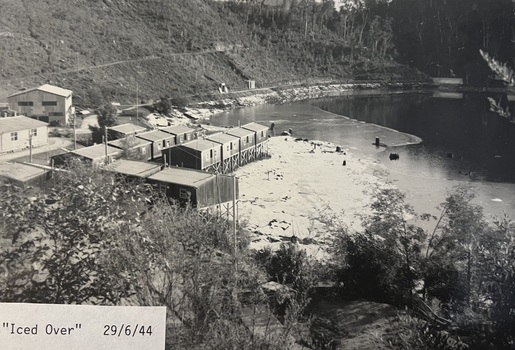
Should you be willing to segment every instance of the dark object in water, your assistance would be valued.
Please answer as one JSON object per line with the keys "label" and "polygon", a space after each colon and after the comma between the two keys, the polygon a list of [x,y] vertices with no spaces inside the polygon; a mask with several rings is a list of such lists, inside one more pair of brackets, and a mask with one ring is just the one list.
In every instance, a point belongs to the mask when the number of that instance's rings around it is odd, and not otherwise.
{"label": "dark object in water", "polygon": [[307,138],[302,141],[306,142],[309,142],[309,140]]}
{"label": "dark object in water", "polygon": [[344,160],[342,164],[344,166],[346,166],[346,160]]}
{"label": "dark object in water", "polygon": [[299,141],[303,141],[303,139],[301,138],[295,138],[294,141],[299,142]]}
{"label": "dark object in water", "polygon": [[342,151],[340,146],[336,146],[336,152],[341,152]]}
{"label": "dark object in water", "polygon": [[379,137],[376,137],[375,142],[375,146],[378,147],[380,146],[380,141]]}
{"label": "dark object in water", "polygon": [[391,160],[398,160],[399,158],[399,154],[395,153],[390,153],[389,158]]}

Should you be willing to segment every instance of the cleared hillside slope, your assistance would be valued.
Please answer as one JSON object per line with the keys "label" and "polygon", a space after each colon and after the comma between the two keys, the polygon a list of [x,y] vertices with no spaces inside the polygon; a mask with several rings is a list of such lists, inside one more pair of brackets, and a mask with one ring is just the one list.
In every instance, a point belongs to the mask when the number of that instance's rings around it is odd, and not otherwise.
{"label": "cleared hillside slope", "polygon": [[[1,15],[0,22],[0,50],[0,98],[20,88],[48,82],[75,90],[78,96],[94,99],[100,94],[120,100],[135,99],[137,84],[142,97],[212,91],[221,81],[234,88],[243,88],[247,77],[269,82],[298,78],[290,68],[268,55],[267,62],[261,62],[261,58],[266,56],[264,49],[258,45],[248,45],[252,40],[250,34],[237,19],[223,18],[207,3],[201,0],[140,0],[136,1],[114,0],[97,1],[79,0],[52,0],[42,1],[20,0],[0,0]],[[130,61],[102,67],[94,67],[119,61]],[[235,63],[233,57],[245,63],[244,68]]]}
{"label": "cleared hillside slope", "polygon": [[[207,0],[0,0],[0,101],[5,100],[5,96],[22,88],[48,83],[74,90],[77,104],[97,104],[103,99],[124,102],[136,102],[137,89],[141,99],[157,98],[161,96],[170,96],[214,93],[219,83],[224,82],[233,90],[246,88],[246,79],[256,79],[258,87],[291,81],[303,81],[307,78],[305,73],[295,69],[295,62],[290,62],[279,48],[267,48],[258,37],[245,26],[237,15]],[[327,75],[316,71],[310,78],[322,77]]]}

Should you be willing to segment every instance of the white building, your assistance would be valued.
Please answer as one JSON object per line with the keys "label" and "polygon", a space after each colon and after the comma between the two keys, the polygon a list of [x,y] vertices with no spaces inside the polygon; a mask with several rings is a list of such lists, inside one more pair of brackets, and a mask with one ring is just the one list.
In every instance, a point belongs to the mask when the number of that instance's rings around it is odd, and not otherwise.
{"label": "white building", "polygon": [[7,97],[10,108],[20,114],[43,121],[48,123],[57,122],[62,125],[68,125],[73,115],[72,99],[73,91],[46,84],[39,87],[17,92]]}
{"label": "white building", "polygon": [[32,141],[32,147],[36,147],[48,144],[48,127],[47,123],[23,116],[0,118],[0,153],[22,150],[28,148]]}

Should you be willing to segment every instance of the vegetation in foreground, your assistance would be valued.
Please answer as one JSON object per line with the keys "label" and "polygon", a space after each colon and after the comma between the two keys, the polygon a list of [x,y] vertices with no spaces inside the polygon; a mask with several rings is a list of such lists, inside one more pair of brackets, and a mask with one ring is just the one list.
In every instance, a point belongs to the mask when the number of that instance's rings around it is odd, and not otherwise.
{"label": "vegetation in foreground", "polygon": [[[323,263],[312,261],[294,244],[283,245],[278,251],[249,252],[245,229],[238,229],[236,253],[230,223],[223,217],[177,206],[160,197],[144,184],[128,184],[108,173],[80,163],[71,163],[71,172],[57,172],[54,184],[40,191],[3,184],[0,205],[2,212],[1,293],[3,301],[116,305],[122,303],[136,305],[166,305],[168,312],[167,349],[203,348],[285,349],[295,341],[316,350],[337,340],[344,344],[346,335],[334,334],[329,339],[308,331],[320,282],[335,281],[334,300],[365,299],[394,305],[402,311],[383,339],[384,346],[394,349],[509,349],[514,345],[515,235],[513,225],[506,217],[490,226],[484,220],[481,208],[471,203],[471,190],[461,187],[454,189],[443,202],[441,217],[419,216],[422,220],[434,220],[434,230],[428,233],[412,223],[416,215],[397,189],[377,190],[372,215],[363,218],[363,232],[351,233],[341,226],[327,227],[335,238],[330,262]],[[267,317],[276,318],[284,325],[277,330],[267,329],[262,336],[252,336],[244,321],[259,317],[250,310],[265,309]],[[262,285],[272,280],[283,286],[271,300],[265,293]]]}

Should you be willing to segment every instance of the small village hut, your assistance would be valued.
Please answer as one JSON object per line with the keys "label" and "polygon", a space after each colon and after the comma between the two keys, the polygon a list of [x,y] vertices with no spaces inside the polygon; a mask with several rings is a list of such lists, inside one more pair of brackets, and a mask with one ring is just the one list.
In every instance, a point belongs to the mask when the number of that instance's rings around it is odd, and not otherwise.
{"label": "small village hut", "polygon": [[196,138],[195,131],[194,129],[181,125],[175,125],[177,126],[172,126],[161,128],[162,131],[175,135],[176,144],[182,144],[189,141],[193,140]]}
{"label": "small village hut", "polygon": [[170,165],[212,172],[221,172],[221,163],[222,159],[221,154],[221,145],[218,143],[203,139],[198,139],[171,148],[167,151],[163,151],[163,156]]}
{"label": "small village hut", "polygon": [[148,131],[147,130],[147,129],[141,126],[130,123],[124,123],[126,124],[122,124],[106,128],[108,129],[108,131],[109,135],[114,139],[119,139],[124,138],[130,135],[134,135]]}
{"label": "small village hut", "polygon": [[240,157],[239,162],[239,167],[253,161],[255,158],[255,132],[251,130],[238,127],[239,128],[234,128],[227,130],[226,134],[233,136],[235,136],[239,138]]}
{"label": "small village hut", "polygon": [[265,148],[265,144],[268,140],[268,127],[254,122],[248,124],[242,125],[241,128],[248,130],[254,131],[255,159],[260,159],[268,152]]}
{"label": "small village hut", "polygon": [[228,173],[234,171],[238,167],[239,163],[239,157],[240,149],[239,151],[240,141],[239,137],[220,132],[208,136],[204,139],[220,144],[221,145],[222,169],[222,173]]}
{"label": "small village hut", "polygon": [[150,160],[152,157],[152,148],[153,142],[149,141],[130,135],[130,136],[117,140],[109,141],[108,144],[112,146],[122,150],[122,158],[137,160]]}
{"label": "small village hut", "polygon": [[168,149],[175,145],[175,135],[170,134],[160,130],[156,130],[148,132],[135,135],[138,138],[148,141],[152,142],[151,157],[152,159],[156,159],[161,157],[161,151]]}
{"label": "small village hut", "polygon": [[120,159],[113,163],[108,166],[107,170],[115,173],[125,177],[129,180],[140,179],[145,179],[150,176],[155,174],[161,170],[161,166],[157,164],[139,161],[130,160],[124,159]]}
{"label": "small village hut", "polygon": [[35,186],[44,187],[49,179],[51,178],[51,169],[47,167],[33,165],[26,163],[14,163],[8,162],[6,163],[0,163],[0,179],[4,182],[11,183],[21,187]]}
{"label": "small village hut", "polygon": [[62,154],[52,156],[52,164],[55,166],[63,166],[72,158],[76,158],[83,161],[90,162],[94,165],[98,165],[112,162],[115,160],[120,158],[122,154],[122,150],[118,148],[109,145],[101,144],[97,144],[95,145],[79,149]]}

